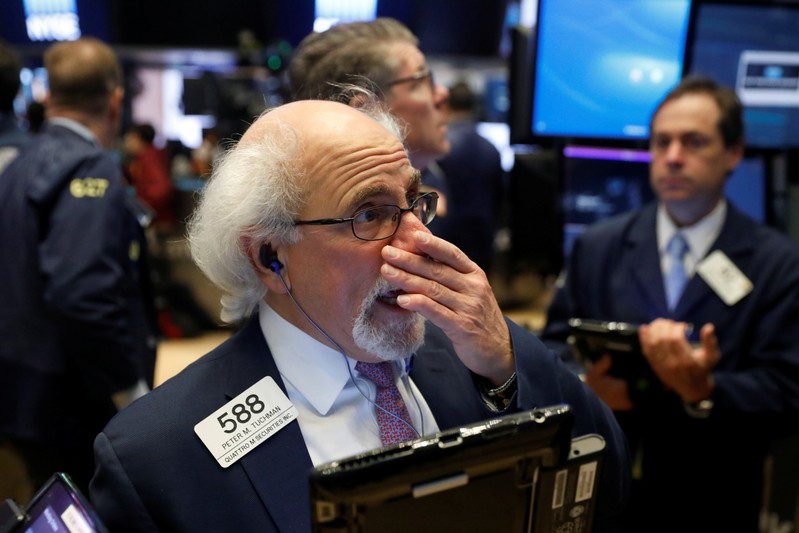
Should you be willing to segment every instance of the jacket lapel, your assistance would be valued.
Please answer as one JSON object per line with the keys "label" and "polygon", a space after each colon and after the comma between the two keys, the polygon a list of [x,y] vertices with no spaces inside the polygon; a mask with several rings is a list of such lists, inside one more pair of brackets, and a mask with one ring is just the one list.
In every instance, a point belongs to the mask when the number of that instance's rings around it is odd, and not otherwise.
{"label": "jacket lapel", "polygon": [[[241,465],[274,522],[281,531],[311,530],[310,515],[309,474],[313,466],[296,419],[275,433],[240,460]],[[231,399],[266,375],[271,376],[286,395],[286,389],[264,339],[256,316],[246,324],[232,349],[239,355],[227,378],[226,394]]]}
{"label": "jacket lapel", "polygon": [[631,226],[622,252],[625,258],[625,270],[629,279],[633,281],[638,287],[636,291],[643,296],[647,308],[653,311],[653,316],[668,316],[664,285],[661,272],[659,252],[657,248],[656,227],[656,217],[657,203],[650,203],[642,211],[637,219]]}
{"label": "jacket lapel", "polygon": [[[722,250],[734,264],[739,264],[742,258],[751,254],[756,245],[754,235],[745,218],[728,202],[726,218],[720,234],[709,250],[708,255],[716,250]],[[685,290],[675,309],[675,316],[686,316],[698,306],[712,298],[719,298],[699,274],[695,273],[686,286]]]}

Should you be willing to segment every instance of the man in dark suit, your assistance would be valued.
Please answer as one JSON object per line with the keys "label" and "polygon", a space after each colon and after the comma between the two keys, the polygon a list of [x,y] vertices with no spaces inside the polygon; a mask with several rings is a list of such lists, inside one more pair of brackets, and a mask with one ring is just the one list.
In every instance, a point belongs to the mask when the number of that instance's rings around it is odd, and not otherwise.
{"label": "man in dark suit", "polygon": [[[574,242],[565,279],[553,299],[543,337],[546,343],[564,342],[568,334],[567,320],[572,317],[639,324],[641,350],[652,375],[639,374],[621,380],[608,353],[585,367],[584,379],[616,413],[628,436],[636,460],[630,531],[757,531],[763,484],[762,474],[770,437],[795,425],[799,403],[799,250],[787,237],[746,217],[723,197],[726,179],[744,155],[743,109],[734,92],[704,78],[687,78],[665,98],[655,111],[650,124],[651,182],[658,201],[595,226]],[[673,244],[683,240],[679,256],[672,256]],[[563,357],[572,356],[563,344]]]}
{"label": "man in dark suit", "polygon": [[140,269],[144,254],[143,232],[129,209],[129,199],[117,160],[104,149],[115,144],[122,107],[121,69],[111,48],[92,37],[53,45],[45,51],[44,62],[49,80],[46,127],[0,174],[0,246],[4,251],[0,267],[0,292],[3,296],[0,319],[0,437],[7,438],[24,459],[35,488],[57,470],[66,472],[86,491],[93,471],[92,444],[95,436],[117,411],[148,390],[154,372],[155,338]]}
{"label": "man in dark suit", "polygon": [[[188,227],[193,257],[212,281],[224,289],[222,319],[244,326],[230,339],[120,413],[95,440],[97,470],[89,493],[103,520],[113,531],[309,531],[311,524],[308,475],[313,466],[385,445],[378,422],[376,390],[360,369],[363,363],[387,362],[407,411],[400,428],[420,436],[536,406],[570,403],[576,415],[574,434],[600,433],[608,442],[597,531],[611,530],[623,506],[629,474],[626,445],[611,413],[588,388],[531,334],[503,318],[483,271],[451,244],[433,236],[426,227],[435,213],[435,196],[420,194],[420,173],[412,167],[393,118],[361,91],[362,111],[337,102],[306,100],[280,106],[259,118],[214,171]],[[238,429],[261,420],[251,413],[287,413],[264,440],[250,442],[245,455],[227,452],[246,435]]]}
{"label": "man in dark suit", "polygon": [[490,273],[494,254],[494,236],[498,228],[504,176],[500,153],[492,143],[478,133],[476,121],[477,100],[475,94],[466,80],[460,80],[449,88],[448,108],[449,112],[449,124],[448,133],[452,150],[437,162],[447,179],[449,195],[449,208],[446,229],[440,236],[456,245],[484,270]]}

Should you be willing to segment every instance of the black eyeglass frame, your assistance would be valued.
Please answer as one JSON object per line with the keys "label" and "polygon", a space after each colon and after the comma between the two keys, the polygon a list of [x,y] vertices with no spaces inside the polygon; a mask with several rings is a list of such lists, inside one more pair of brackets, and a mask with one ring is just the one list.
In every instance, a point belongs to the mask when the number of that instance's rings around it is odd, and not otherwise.
{"label": "black eyeglass frame", "polygon": [[[350,223],[352,233],[357,239],[367,241],[375,241],[387,239],[395,235],[398,229],[403,215],[408,212],[414,212],[422,201],[428,202],[428,207],[427,212],[433,213],[426,222],[416,213],[413,214],[426,226],[435,218],[437,205],[437,201],[439,197],[438,193],[434,192],[429,192],[420,195],[413,201],[409,207],[405,208],[396,205],[388,204],[364,208],[357,211],[352,217],[338,218],[330,218],[310,220],[293,220],[294,226],[305,225],[332,225],[346,223]],[[365,212],[386,207],[397,208],[397,222],[392,232],[388,235],[380,237],[367,239],[360,236],[356,233],[354,220],[361,214]]]}
{"label": "black eyeglass frame", "polygon": [[405,77],[392,80],[386,83],[385,86],[387,88],[396,85],[400,84],[420,81],[428,77],[431,89],[435,90],[435,83],[432,70],[428,68],[418,72],[410,76]]}

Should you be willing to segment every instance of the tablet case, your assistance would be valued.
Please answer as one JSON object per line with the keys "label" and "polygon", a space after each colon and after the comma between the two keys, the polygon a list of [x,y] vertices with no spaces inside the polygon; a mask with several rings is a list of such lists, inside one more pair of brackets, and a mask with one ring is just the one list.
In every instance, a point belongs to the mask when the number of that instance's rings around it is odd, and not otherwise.
{"label": "tablet case", "polygon": [[638,333],[638,325],[622,322],[588,320],[579,318],[571,318],[569,322],[569,334],[568,341],[578,361],[584,364],[594,362],[607,352],[614,360],[609,374],[628,382],[631,399],[637,406],[650,401],[663,393],[662,386],[642,353]]}
{"label": "tablet case", "polygon": [[546,467],[542,469],[540,480],[538,511],[535,516],[534,532],[588,532],[592,530],[596,507],[597,493],[605,446],[605,440],[600,435],[592,434],[574,438],[572,442],[569,457],[565,464],[554,467]]}
{"label": "tablet case", "polygon": [[[533,529],[556,523],[555,519],[543,520],[538,513],[552,514],[552,494],[541,494],[541,477],[546,468],[555,468],[566,464],[570,453],[573,415],[568,405],[556,405],[501,417],[368,452],[317,466],[310,474],[313,531],[317,533],[372,533],[464,531],[543,532],[555,529]],[[552,482],[547,490],[555,489]]]}

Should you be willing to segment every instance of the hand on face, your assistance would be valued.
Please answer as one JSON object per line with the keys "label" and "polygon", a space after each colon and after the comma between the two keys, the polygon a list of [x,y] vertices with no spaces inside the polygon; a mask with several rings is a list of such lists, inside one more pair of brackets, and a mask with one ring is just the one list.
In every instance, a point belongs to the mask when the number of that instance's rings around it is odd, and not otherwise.
{"label": "hand on face", "polygon": [[687,403],[695,403],[710,397],[714,387],[714,383],[711,371],[720,358],[717,338],[712,324],[705,324],[700,333],[701,344],[697,347],[692,347],[686,337],[687,324],[667,319],[657,319],[649,324],[640,327],[639,336],[643,352],[654,372],[667,387],[673,390]]}
{"label": "hand on face", "polygon": [[381,274],[392,286],[400,288],[406,293],[397,298],[397,304],[404,309],[416,311],[442,329],[452,342],[459,357],[470,370],[498,385],[503,383],[515,371],[508,328],[485,273],[455,246],[425,231],[414,231],[413,237],[416,253],[389,245],[382,248],[382,256],[385,262],[381,268]]}

